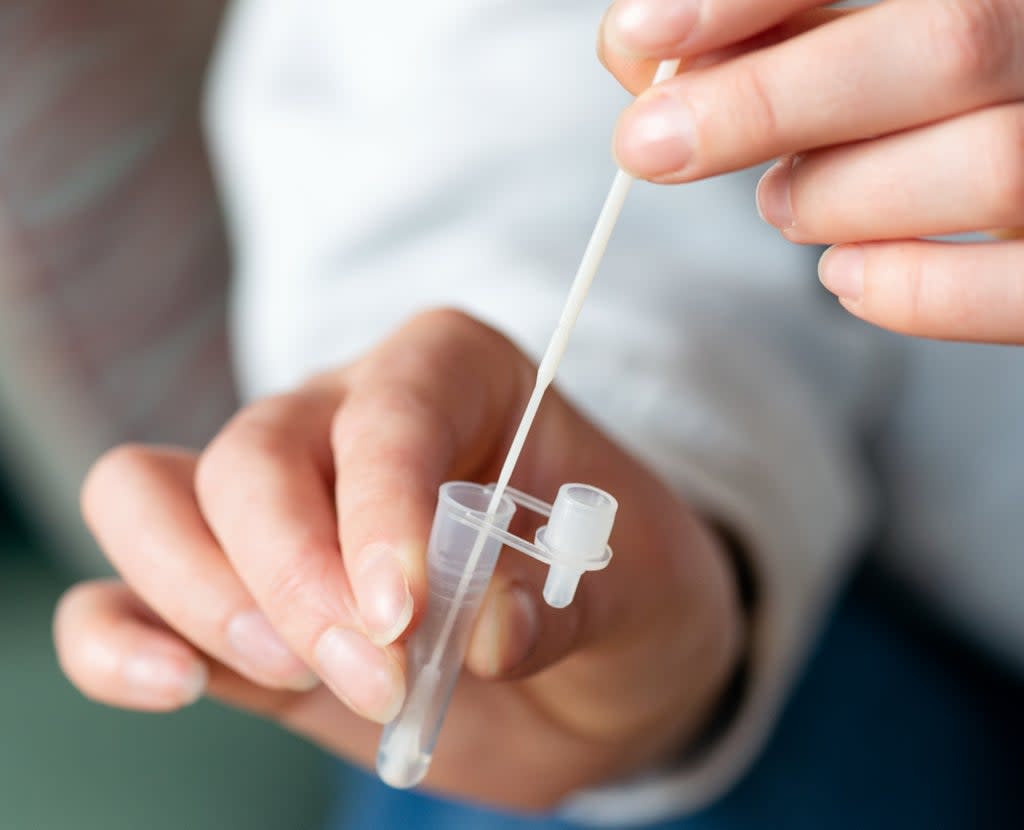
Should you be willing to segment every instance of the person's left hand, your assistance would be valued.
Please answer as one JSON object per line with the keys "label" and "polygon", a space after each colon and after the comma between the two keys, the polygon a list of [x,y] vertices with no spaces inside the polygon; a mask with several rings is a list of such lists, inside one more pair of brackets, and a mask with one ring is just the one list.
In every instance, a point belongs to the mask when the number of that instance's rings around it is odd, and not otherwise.
{"label": "person's left hand", "polygon": [[810,0],[615,0],[602,25],[598,50],[609,69],[634,93],[646,88],[660,59],[683,56],[684,72],[644,94],[623,114],[615,139],[616,156],[627,171],[659,183],[687,182],[782,157],[758,185],[758,204],[763,217],[793,242],[839,244],[823,256],[820,277],[852,314],[897,331],[942,338],[1024,343],[1024,243],[1013,230],[997,232],[998,241],[956,244],[922,238],[1024,225],[1024,0],[892,0],[864,9],[837,11]]}
{"label": "person's left hand", "polygon": [[[118,447],[96,463],[83,488],[83,514],[122,580],[85,582],[63,596],[54,623],[57,651],[67,675],[89,697],[121,707],[162,712],[193,702],[204,690],[226,703],[267,716],[353,762],[372,766],[382,723],[394,718],[405,694],[405,636],[419,624],[429,597],[425,552],[441,482],[454,479],[495,480],[532,388],[536,369],[505,337],[459,312],[441,311],[421,314],[357,361],[324,373],[291,391],[249,404],[202,453],[141,446]],[[539,601],[547,571],[525,556],[501,556],[475,626],[466,662],[425,786],[446,795],[518,810],[549,810],[572,793],[676,759],[711,726],[743,652],[744,616],[728,543],[713,520],[696,513],[681,497],[551,390],[545,399],[516,471],[516,485],[549,497],[566,481],[587,481],[621,497],[612,543],[617,552],[607,571],[584,577],[573,605],[557,610]]]}

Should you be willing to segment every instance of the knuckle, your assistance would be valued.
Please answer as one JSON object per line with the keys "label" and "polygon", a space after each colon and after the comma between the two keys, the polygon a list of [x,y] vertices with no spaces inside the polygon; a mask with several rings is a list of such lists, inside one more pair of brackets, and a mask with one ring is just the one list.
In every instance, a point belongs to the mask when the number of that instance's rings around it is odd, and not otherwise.
{"label": "knuckle", "polygon": [[293,608],[302,601],[307,592],[305,568],[301,569],[281,569],[271,575],[268,581],[266,592],[267,602],[270,607],[281,608]]}
{"label": "knuckle", "polygon": [[411,326],[448,331],[486,330],[486,326],[463,310],[450,307],[438,307],[417,314],[411,321]]}
{"label": "knuckle", "polygon": [[283,558],[290,564],[269,574],[261,603],[269,610],[274,609],[279,619],[294,619],[296,615],[306,615],[312,612],[314,616],[327,620],[338,617],[336,611],[330,608],[324,598],[319,587],[332,584],[333,576],[333,564],[338,557],[337,550],[329,551],[313,537],[296,543],[295,554]]}
{"label": "knuckle", "polygon": [[414,350],[421,350],[431,355],[434,360],[451,358],[453,351],[462,353],[495,347],[496,344],[508,342],[496,330],[462,310],[448,307],[441,307],[422,312],[411,319],[405,329],[411,336],[407,339],[401,337],[401,342]]}
{"label": "knuckle", "polygon": [[[334,456],[341,463],[352,461],[358,456],[361,476],[368,480],[391,477],[396,469],[407,471],[423,463],[421,448],[422,436],[429,435],[435,449],[440,445],[452,447],[456,440],[456,426],[446,412],[432,399],[430,390],[418,384],[404,383],[398,380],[387,380],[353,397],[348,406],[337,412],[332,423],[331,439]],[[363,481],[363,488],[367,489],[368,481]]]}
{"label": "knuckle", "polygon": [[420,385],[432,378],[441,367],[437,355],[437,345],[419,338],[397,339],[368,357],[355,378],[346,400],[346,407],[353,401],[364,401],[375,391],[386,385]]}
{"label": "knuckle", "polygon": [[766,140],[771,141],[778,133],[780,124],[777,108],[769,79],[765,75],[763,67],[754,63],[750,63],[734,77],[736,100],[741,101],[743,106],[745,127],[749,132],[749,138],[759,145],[764,144]]}
{"label": "knuckle", "polygon": [[951,2],[932,4],[931,32],[937,67],[940,73],[955,84],[991,83],[1001,77],[1014,57],[1016,46],[1016,34],[1010,14],[1010,4],[1002,0],[951,0]]}
{"label": "knuckle", "polygon": [[87,473],[80,490],[80,510],[87,523],[93,527],[103,511],[105,505],[109,505],[111,492],[124,486],[125,481],[146,474],[153,464],[154,454],[150,448],[137,444],[124,444],[107,451],[93,465]]}
{"label": "knuckle", "polygon": [[233,438],[225,431],[216,438],[199,457],[194,474],[194,487],[197,497],[201,502],[206,501],[226,483],[226,478],[230,471],[231,459],[235,453],[235,443]]}
{"label": "knuckle", "polygon": [[291,402],[283,396],[262,401],[243,410],[235,416],[200,456],[195,470],[195,489],[201,499],[206,499],[234,481],[241,461],[246,460],[247,466],[257,459],[266,462],[283,462],[293,454],[293,449],[285,426],[288,422]]}
{"label": "knuckle", "polygon": [[426,389],[418,385],[395,382],[385,382],[371,391],[364,400],[365,405],[371,410],[376,418],[385,419],[399,418],[404,419],[410,418],[420,420],[432,421],[436,419],[436,408],[433,404]]}

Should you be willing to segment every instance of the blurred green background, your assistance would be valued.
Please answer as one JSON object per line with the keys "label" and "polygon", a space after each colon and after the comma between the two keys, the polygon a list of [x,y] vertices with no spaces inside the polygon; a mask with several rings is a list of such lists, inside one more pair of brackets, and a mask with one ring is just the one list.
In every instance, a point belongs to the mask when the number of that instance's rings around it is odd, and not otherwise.
{"label": "blurred green background", "polygon": [[85,700],[62,678],[49,636],[53,606],[68,581],[40,551],[39,543],[8,497],[0,496],[0,707],[0,827],[4,830],[231,830],[303,830],[321,825],[327,797],[327,768],[319,751],[271,725],[205,702],[179,714],[158,716],[119,712]]}

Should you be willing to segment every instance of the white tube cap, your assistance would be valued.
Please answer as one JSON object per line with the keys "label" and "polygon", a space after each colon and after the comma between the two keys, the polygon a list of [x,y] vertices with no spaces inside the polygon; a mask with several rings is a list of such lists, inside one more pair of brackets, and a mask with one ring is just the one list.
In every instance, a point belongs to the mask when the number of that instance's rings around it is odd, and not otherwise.
{"label": "white tube cap", "polygon": [[573,601],[580,578],[585,571],[593,569],[594,563],[604,560],[618,505],[613,496],[597,488],[582,484],[566,484],[561,487],[554,503],[548,525],[537,532],[537,543],[550,554],[551,564],[543,594],[546,602],[552,607],[561,608],[568,606]]}

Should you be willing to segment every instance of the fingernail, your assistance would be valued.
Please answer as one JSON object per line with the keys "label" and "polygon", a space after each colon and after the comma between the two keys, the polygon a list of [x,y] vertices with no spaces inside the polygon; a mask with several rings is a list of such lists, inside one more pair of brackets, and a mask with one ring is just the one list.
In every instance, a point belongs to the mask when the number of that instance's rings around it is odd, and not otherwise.
{"label": "fingernail", "polygon": [[161,653],[141,653],[128,658],[121,669],[125,682],[146,696],[168,700],[180,705],[189,705],[201,698],[207,686],[208,676],[206,668],[201,662],[190,657],[182,657]]}
{"label": "fingernail", "polygon": [[228,642],[243,663],[249,666],[259,674],[281,678],[281,686],[298,691],[307,691],[318,685],[318,678],[289,648],[276,632],[262,612],[255,609],[237,614],[230,622],[227,629]]}
{"label": "fingernail", "polygon": [[399,713],[405,694],[404,679],[396,661],[358,632],[336,627],[327,630],[320,638],[315,649],[315,655],[323,680],[350,708],[367,718],[380,723],[387,723]]}
{"label": "fingernail", "polygon": [[792,228],[794,223],[792,211],[790,182],[793,165],[792,156],[779,161],[767,170],[757,185],[756,196],[757,208],[762,219],[780,230]]}
{"label": "fingernail", "polygon": [[539,638],[539,617],[536,598],[525,586],[514,584],[495,595],[484,608],[473,635],[467,660],[478,674],[484,677],[501,677],[516,669],[532,654]]}
{"label": "fingernail", "polygon": [[656,2],[649,0],[619,0],[610,9],[606,22],[607,35],[613,47],[628,55],[640,57],[657,54],[682,46],[690,39],[699,22],[700,0],[660,0]]}
{"label": "fingernail", "polygon": [[864,273],[864,254],[861,248],[855,245],[846,245],[830,248],[822,257],[819,263],[819,277],[823,285],[839,298],[851,301],[859,301],[863,295]]}
{"label": "fingernail", "polygon": [[353,588],[359,612],[370,638],[378,645],[387,645],[395,641],[406,629],[413,614],[413,602],[405,572],[398,557],[390,547],[375,546],[363,552],[359,558],[353,578]]}
{"label": "fingernail", "polygon": [[615,135],[615,155],[621,167],[634,175],[644,178],[654,178],[681,171],[688,163],[693,153],[695,141],[695,130],[692,117],[687,106],[675,97],[660,90],[655,90],[641,96],[625,113]]}

